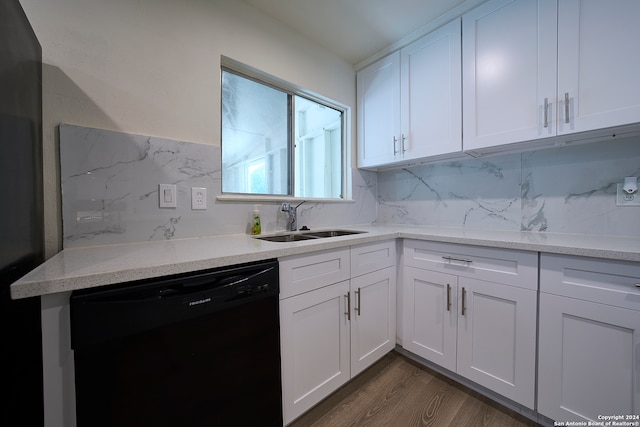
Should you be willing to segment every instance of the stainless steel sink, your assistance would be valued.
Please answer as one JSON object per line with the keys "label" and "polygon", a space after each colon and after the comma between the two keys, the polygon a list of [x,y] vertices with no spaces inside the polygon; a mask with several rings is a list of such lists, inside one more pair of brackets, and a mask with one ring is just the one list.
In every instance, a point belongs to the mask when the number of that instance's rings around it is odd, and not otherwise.
{"label": "stainless steel sink", "polygon": [[349,235],[364,233],[363,231],[345,230],[323,230],[321,231],[297,232],[293,232],[281,234],[262,236],[256,236],[255,238],[257,239],[274,242],[287,242],[304,241]]}
{"label": "stainless steel sink", "polygon": [[303,234],[295,234],[289,233],[291,234],[283,234],[267,236],[261,236],[255,237],[256,239],[274,242],[290,242],[308,240],[314,240],[316,237],[307,236]]}
{"label": "stainless steel sink", "polygon": [[304,233],[304,235],[311,236],[318,238],[335,237],[347,235],[358,234],[365,233],[361,231],[345,230],[325,230],[321,231]]}

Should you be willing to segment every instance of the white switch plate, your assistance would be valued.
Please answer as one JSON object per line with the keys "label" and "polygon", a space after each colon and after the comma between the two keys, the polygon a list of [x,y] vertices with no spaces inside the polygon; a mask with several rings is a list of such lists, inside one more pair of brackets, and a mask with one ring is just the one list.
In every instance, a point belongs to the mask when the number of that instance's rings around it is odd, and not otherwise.
{"label": "white switch plate", "polygon": [[640,192],[637,192],[631,195],[629,195],[622,190],[623,184],[619,183],[617,185],[616,206],[640,206]]}
{"label": "white switch plate", "polygon": [[192,210],[203,210],[207,209],[207,205],[206,188],[196,187],[192,187],[191,192]]}
{"label": "white switch plate", "polygon": [[176,185],[166,184],[159,184],[159,208],[177,208],[177,194]]}

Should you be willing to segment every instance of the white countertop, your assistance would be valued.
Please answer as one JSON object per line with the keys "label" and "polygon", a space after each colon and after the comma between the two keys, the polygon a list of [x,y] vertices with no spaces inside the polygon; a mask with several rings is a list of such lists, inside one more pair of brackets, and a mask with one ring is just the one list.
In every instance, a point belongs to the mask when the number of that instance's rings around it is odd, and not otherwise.
{"label": "white countertop", "polygon": [[333,228],[366,231],[366,233],[330,238],[285,243],[262,241],[246,235],[230,235],[113,245],[106,245],[65,249],[11,285],[11,295],[13,299],[18,299],[70,291],[231,265],[273,258],[277,258],[395,238],[408,238],[549,253],[564,254],[627,261],[640,262],[640,238],[489,230],[475,230],[451,228],[396,225],[333,226]]}

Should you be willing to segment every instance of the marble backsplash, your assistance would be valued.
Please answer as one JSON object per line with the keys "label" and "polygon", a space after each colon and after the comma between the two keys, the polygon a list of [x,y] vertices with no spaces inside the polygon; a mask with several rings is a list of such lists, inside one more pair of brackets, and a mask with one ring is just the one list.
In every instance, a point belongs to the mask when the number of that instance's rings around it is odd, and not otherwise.
{"label": "marble backsplash", "polygon": [[[640,176],[640,138],[625,139],[483,158],[441,162],[375,173],[356,169],[352,170],[353,203],[306,203],[299,208],[299,224],[315,228],[353,224],[388,223],[507,230],[629,236],[640,237],[640,207],[616,207],[616,186],[626,176]],[[244,233],[254,204],[217,200],[221,193],[220,148],[215,146],[60,124],[60,145],[64,247],[70,247]],[[260,204],[263,232],[283,230],[285,218],[277,201]],[[178,208],[158,208],[158,187],[160,183],[177,185]],[[207,187],[207,210],[191,210],[191,187]]]}
{"label": "marble backsplash", "polygon": [[416,167],[380,172],[377,177],[378,223],[393,223],[455,227],[624,236],[640,237],[640,207],[616,207],[616,187],[627,176],[640,176],[640,138],[629,138],[621,140],[610,141],[475,159],[434,163]]}
{"label": "marble backsplash", "polygon": [[[76,126],[62,123],[59,127],[63,222],[63,244],[64,248],[84,246],[206,236],[220,234],[237,234],[245,232],[253,204],[216,200],[221,193],[220,147]],[[345,224],[370,224],[376,220],[375,173],[353,169],[352,174],[353,202],[331,203],[307,202],[298,209],[298,224],[317,228]],[[261,202],[260,206],[263,232],[285,229],[286,216],[279,211],[280,202]],[[158,184],[175,184],[177,189],[177,208],[159,208]],[[191,210],[191,187],[207,187],[207,210]]]}

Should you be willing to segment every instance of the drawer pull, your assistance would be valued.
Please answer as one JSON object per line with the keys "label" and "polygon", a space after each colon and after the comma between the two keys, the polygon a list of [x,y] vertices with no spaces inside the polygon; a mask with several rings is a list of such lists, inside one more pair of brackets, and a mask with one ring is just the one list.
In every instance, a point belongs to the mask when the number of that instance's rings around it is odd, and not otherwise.
{"label": "drawer pull", "polygon": [[345,314],[347,315],[347,319],[350,320],[350,292],[347,292],[347,293],[345,296],[347,304],[347,308]]}
{"label": "drawer pull", "polygon": [[357,295],[357,306],[354,308],[357,313],[359,317],[361,313],[361,297],[360,299],[361,294],[361,290],[359,287],[355,292]]}
{"label": "drawer pull", "polygon": [[450,284],[447,284],[447,311],[450,311],[451,307],[451,288]]}
{"label": "drawer pull", "polygon": [[451,261],[458,261],[467,263],[471,263],[472,261],[473,260],[467,259],[457,258],[449,256],[444,256],[442,257],[444,260]]}
{"label": "drawer pull", "polygon": [[636,288],[640,288],[640,283],[636,283],[635,286]]}
{"label": "drawer pull", "polygon": [[463,317],[465,315],[466,307],[465,308],[466,291],[464,287],[462,289],[462,296],[461,313]]}

